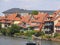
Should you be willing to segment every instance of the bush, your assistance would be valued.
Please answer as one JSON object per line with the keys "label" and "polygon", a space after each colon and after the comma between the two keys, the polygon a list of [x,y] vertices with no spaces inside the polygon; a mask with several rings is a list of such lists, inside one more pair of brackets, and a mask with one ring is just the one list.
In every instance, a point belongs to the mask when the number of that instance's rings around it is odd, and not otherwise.
{"label": "bush", "polygon": [[15,33],[14,36],[20,36],[20,33]]}
{"label": "bush", "polygon": [[6,28],[2,28],[1,31],[2,34],[5,35],[6,35]]}
{"label": "bush", "polygon": [[39,32],[38,32],[34,35],[38,37],[40,36],[44,36],[45,35],[43,31]]}
{"label": "bush", "polygon": [[10,26],[12,27],[2,28],[0,32],[4,35],[11,36],[12,36],[16,33],[20,33],[20,26],[13,24]]}
{"label": "bush", "polygon": [[36,31],[30,30],[26,30],[28,31],[24,31],[24,35],[27,36],[31,36],[36,33],[34,32]]}
{"label": "bush", "polygon": [[15,33],[19,33],[20,31],[20,27],[17,25],[13,24],[13,26],[12,24],[10,28],[9,26],[10,34],[11,36],[15,34]]}
{"label": "bush", "polygon": [[51,36],[46,36],[47,39],[48,37],[48,39],[53,37]]}
{"label": "bush", "polygon": [[24,31],[22,30],[20,30],[20,35],[24,35]]}
{"label": "bush", "polygon": [[55,33],[54,36],[54,38],[60,36],[60,34],[59,33]]}

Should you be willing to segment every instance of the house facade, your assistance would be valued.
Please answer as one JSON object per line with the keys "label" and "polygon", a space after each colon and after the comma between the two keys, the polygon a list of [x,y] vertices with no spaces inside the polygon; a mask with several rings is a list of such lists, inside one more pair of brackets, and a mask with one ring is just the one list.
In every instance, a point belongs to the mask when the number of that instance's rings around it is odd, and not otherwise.
{"label": "house facade", "polygon": [[[16,24],[22,27],[27,30],[31,30],[29,29],[32,28],[32,30],[42,31],[46,33],[47,34],[56,33],[56,32],[60,33],[60,10],[58,10],[51,14],[51,15],[47,13],[40,12],[36,15],[32,15],[24,11],[25,12],[23,12],[19,10],[20,11],[14,10],[16,11],[10,11],[13,10],[12,8],[9,12],[9,9],[7,13],[7,11],[3,12],[4,14],[4,16],[0,16],[0,23],[2,23],[2,28],[9,27],[11,27],[12,24]],[[23,15],[22,16],[22,14],[23,14]]]}

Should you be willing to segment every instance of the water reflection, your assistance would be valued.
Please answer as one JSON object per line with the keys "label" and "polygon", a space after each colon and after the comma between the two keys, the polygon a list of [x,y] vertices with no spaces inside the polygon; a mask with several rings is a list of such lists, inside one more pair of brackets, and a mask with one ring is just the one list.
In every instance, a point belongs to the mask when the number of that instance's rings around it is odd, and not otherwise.
{"label": "water reflection", "polygon": [[[8,37],[0,36],[0,45],[26,45],[26,44],[28,40],[19,38],[14,38]],[[60,42],[56,42],[43,40],[41,41],[41,45],[60,45]]]}

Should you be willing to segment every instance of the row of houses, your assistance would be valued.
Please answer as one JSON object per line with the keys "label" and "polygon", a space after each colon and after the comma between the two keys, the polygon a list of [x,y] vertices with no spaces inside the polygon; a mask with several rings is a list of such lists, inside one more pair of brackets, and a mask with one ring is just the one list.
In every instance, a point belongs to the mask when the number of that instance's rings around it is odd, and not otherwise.
{"label": "row of houses", "polygon": [[11,10],[13,10],[14,9],[10,9],[10,12],[9,10],[7,11],[2,12],[4,13],[4,16],[0,16],[0,21],[2,24],[2,28],[9,27],[11,27],[12,24],[16,24],[24,28],[24,29],[28,29],[28,27],[32,27],[33,29],[34,30],[43,31],[47,34],[48,33],[49,34],[58,32],[59,34],[60,32],[60,10],[55,11],[51,14],[46,13],[48,12],[43,13],[45,12],[40,12],[36,15],[33,15],[27,12],[25,12],[26,10],[24,12],[24,13],[21,12],[17,10],[17,12],[14,8],[15,12]]}

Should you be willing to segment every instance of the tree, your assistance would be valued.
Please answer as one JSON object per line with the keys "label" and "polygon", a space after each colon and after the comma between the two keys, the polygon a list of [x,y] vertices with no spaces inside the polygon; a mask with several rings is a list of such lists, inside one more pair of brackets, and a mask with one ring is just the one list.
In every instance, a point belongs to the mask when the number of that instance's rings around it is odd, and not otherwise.
{"label": "tree", "polygon": [[32,11],[32,15],[37,15],[38,13],[38,11]]}
{"label": "tree", "polygon": [[25,32],[24,30],[24,35],[30,37],[34,34],[35,34],[35,31],[33,30],[26,30]]}
{"label": "tree", "polygon": [[35,33],[35,35],[36,37],[43,36],[45,35],[43,31]]}
{"label": "tree", "polygon": [[54,36],[54,38],[59,36],[59,33],[55,33]]}
{"label": "tree", "polygon": [[20,26],[16,25],[17,24],[12,24],[10,28],[9,27],[10,33],[10,35],[14,35],[15,33],[19,33],[20,31]]}
{"label": "tree", "polygon": [[31,26],[27,27],[31,30],[35,29]]}
{"label": "tree", "polygon": [[2,34],[5,35],[6,35],[6,28],[2,28],[1,31]]}

